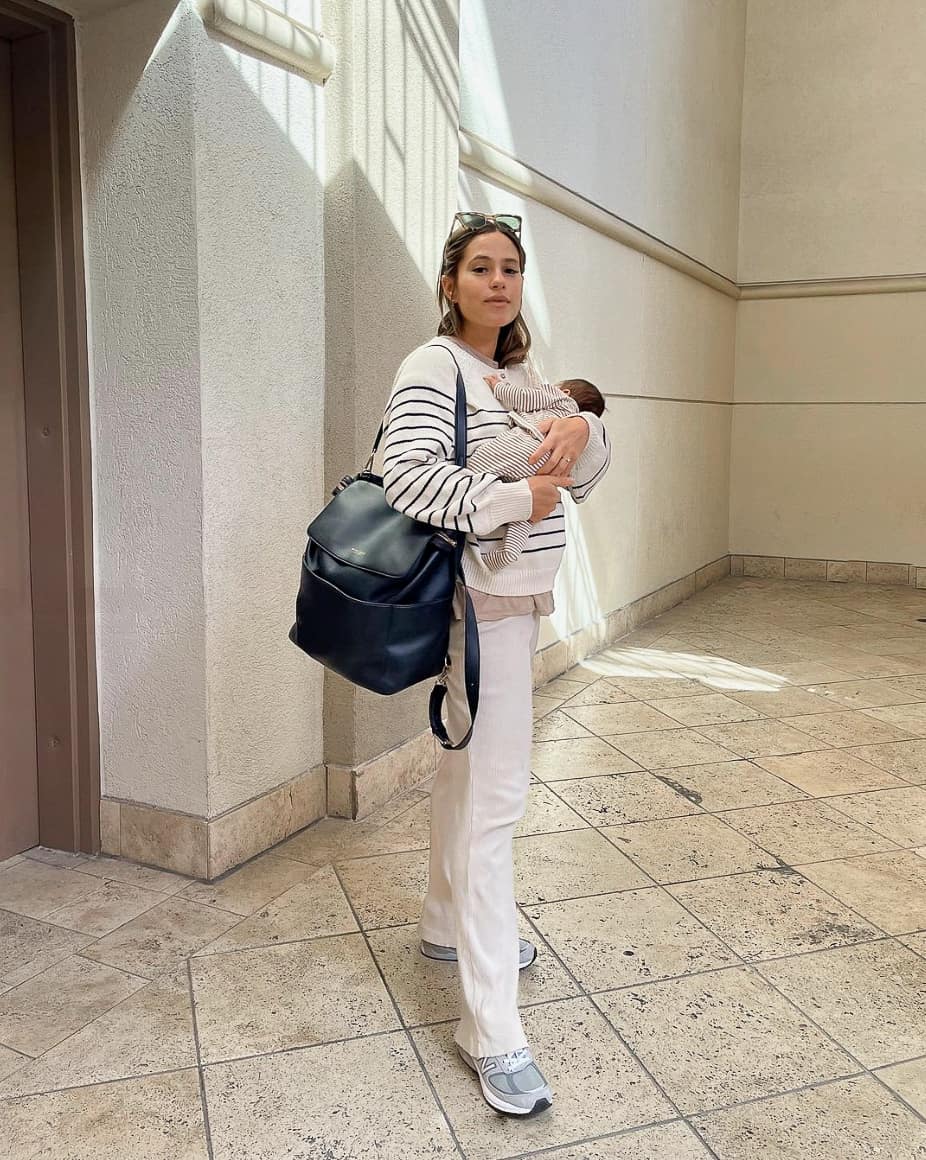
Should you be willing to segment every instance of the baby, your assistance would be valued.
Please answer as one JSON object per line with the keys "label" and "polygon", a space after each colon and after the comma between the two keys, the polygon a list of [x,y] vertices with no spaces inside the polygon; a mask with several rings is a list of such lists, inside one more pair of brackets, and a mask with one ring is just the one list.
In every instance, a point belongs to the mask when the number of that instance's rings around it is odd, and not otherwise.
{"label": "baby", "polygon": [[[492,472],[509,483],[536,475],[548,457],[535,464],[529,464],[528,460],[545,437],[535,426],[542,420],[570,417],[584,410],[600,416],[604,409],[604,399],[596,387],[585,379],[569,379],[553,385],[536,382],[527,387],[514,385],[501,373],[484,377],[499,402],[509,410],[509,430],[479,445],[467,461],[467,466],[478,471]],[[514,563],[525,548],[530,533],[531,523],[524,521],[508,524],[501,548],[483,553],[483,561],[488,568],[495,571]]]}

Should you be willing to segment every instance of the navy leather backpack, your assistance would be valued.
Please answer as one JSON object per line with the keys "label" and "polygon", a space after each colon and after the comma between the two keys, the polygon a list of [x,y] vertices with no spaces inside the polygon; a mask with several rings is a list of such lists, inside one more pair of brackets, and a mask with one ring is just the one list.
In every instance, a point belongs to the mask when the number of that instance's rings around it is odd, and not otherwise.
{"label": "navy leather backpack", "polygon": [[[376,437],[368,464],[357,476],[343,478],[333,492],[333,498],[309,526],[296,605],[296,620],[288,636],[298,647],[325,666],[359,686],[389,696],[431,677],[439,677],[429,703],[430,727],[444,749],[462,749],[468,744],[479,705],[479,642],[475,613],[463,579],[462,559],[466,533],[442,529],[414,520],[387,504],[382,479],[370,470],[384,431],[385,419]],[[464,739],[453,745],[441,720],[449,661],[448,646],[454,596],[458,583],[465,597],[464,672],[470,724]],[[457,365],[456,388],[454,463],[466,466],[466,399],[462,376]]]}

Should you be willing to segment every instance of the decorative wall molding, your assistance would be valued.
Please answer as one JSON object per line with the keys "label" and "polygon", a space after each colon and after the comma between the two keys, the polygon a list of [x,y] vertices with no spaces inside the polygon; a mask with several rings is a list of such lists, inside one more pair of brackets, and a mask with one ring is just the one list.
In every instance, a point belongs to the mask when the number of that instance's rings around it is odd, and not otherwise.
{"label": "decorative wall molding", "polygon": [[743,300],[775,299],[921,292],[926,291],[926,274],[906,274],[902,275],[866,276],[850,278],[810,280],[804,281],[760,283],[745,283],[739,285],[739,297]]}
{"label": "decorative wall molding", "polygon": [[333,45],[319,33],[260,0],[196,0],[196,7],[206,27],[220,39],[243,51],[257,54],[302,75],[315,83],[324,84],[335,67],[335,51]]}
{"label": "decorative wall molding", "polygon": [[460,164],[515,192],[546,206],[630,248],[678,270],[734,299],[753,300],[916,292],[926,292],[926,273],[738,284],[699,261],[534,169],[477,135],[461,128],[459,135]]}
{"label": "decorative wall molding", "polygon": [[524,195],[598,232],[680,271],[733,298],[738,298],[738,288],[735,283],[686,254],[665,243],[516,159],[477,135],[461,130],[459,136],[460,164],[481,174],[513,191]]}

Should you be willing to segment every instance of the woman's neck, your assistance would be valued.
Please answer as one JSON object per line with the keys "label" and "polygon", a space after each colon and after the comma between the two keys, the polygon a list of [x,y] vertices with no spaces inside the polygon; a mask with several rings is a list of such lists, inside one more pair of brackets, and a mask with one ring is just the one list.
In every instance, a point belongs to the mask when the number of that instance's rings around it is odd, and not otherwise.
{"label": "woman's neck", "polygon": [[464,343],[489,359],[495,361],[495,354],[497,347],[500,330],[498,327],[481,327],[467,322],[457,337]]}

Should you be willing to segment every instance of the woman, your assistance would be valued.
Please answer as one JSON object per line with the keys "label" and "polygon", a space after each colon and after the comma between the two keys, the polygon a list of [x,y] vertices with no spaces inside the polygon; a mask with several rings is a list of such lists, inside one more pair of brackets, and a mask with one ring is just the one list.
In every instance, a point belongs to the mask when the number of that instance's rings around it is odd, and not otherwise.
{"label": "woman", "polygon": [[[400,367],[386,411],[383,469],[385,495],[392,506],[422,522],[468,533],[463,569],[479,623],[481,662],[480,708],[468,749],[443,752],[432,792],[429,887],[420,922],[421,950],[427,957],[458,961],[464,1009],[455,1037],[462,1058],[477,1073],[486,1102],[500,1112],[523,1116],[550,1106],[553,1096],[529,1050],[517,1007],[518,971],[533,963],[537,949],[519,937],[513,884],[512,843],[515,826],[524,813],[529,786],[532,733],[532,663],[541,615],[552,612],[552,586],[566,543],[560,489],[568,489],[577,502],[583,501],[606,472],[610,454],[602,422],[588,413],[543,422],[540,429],[546,438],[533,457],[537,475],[511,483],[452,463],[457,366],[467,389],[467,451],[508,429],[507,414],[490,387],[493,377],[528,382],[531,337],[521,312],[525,258],[518,216],[458,213],[444,249],[437,294],[442,316],[437,338],[413,351]],[[462,672],[462,620],[456,619],[451,628],[451,665],[448,681],[448,722],[451,739],[461,738],[469,726]],[[501,542],[506,524],[530,520],[532,534],[515,564],[493,571],[484,565],[481,552]]]}

